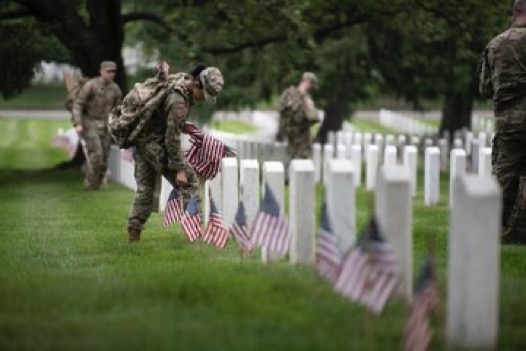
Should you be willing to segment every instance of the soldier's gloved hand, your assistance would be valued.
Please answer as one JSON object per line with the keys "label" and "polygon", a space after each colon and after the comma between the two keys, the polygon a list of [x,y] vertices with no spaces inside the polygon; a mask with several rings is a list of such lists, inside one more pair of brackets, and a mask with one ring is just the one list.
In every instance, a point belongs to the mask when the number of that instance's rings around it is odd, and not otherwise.
{"label": "soldier's gloved hand", "polygon": [[184,170],[180,170],[176,172],[175,181],[175,182],[178,187],[182,187],[187,186],[188,182],[186,173]]}
{"label": "soldier's gloved hand", "polygon": [[75,129],[78,135],[81,135],[83,131],[83,129],[82,125],[75,125]]}

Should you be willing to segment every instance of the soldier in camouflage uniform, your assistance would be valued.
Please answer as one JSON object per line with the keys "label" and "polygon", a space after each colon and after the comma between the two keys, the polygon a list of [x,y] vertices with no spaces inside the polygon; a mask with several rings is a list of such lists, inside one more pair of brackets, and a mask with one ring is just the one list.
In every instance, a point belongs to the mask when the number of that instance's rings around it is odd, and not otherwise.
{"label": "soldier in camouflage uniform", "polygon": [[275,138],[280,141],[285,137],[288,142],[287,149],[288,159],[289,163],[293,159],[308,159],[312,158],[312,144],[310,130],[312,125],[319,122],[318,112],[309,93],[310,90],[316,87],[317,83],[317,78],[312,72],[304,72],[299,86],[291,86],[284,91],[280,99],[278,110],[280,117],[278,134]]}
{"label": "soldier in camouflage uniform", "polygon": [[85,140],[87,151],[87,165],[85,175],[84,186],[85,190],[98,190],[102,184],[107,168],[107,162],[111,145],[111,140],[107,128],[107,121],[109,112],[120,103],[123,94],[117,84],[113,82],[117,67],[115,63],[110,61],[103,61],[100,66],[100,76],[90,80],[83,85],[76,98],[73,104],[72,113],[72,117],[75,128],[80,137]]}
{"label": "soldier in camouflage uniform", "polygon": [[480,84],[479,89],[482,96],[492,99],[496,121],[496,133],[493,140],[492,161],[493,173],[496,177],[502,189],[503,200],[502,219],[502,243],[526,243],[526,0],[516,0],[513,9],[513,23],[512,27],[491,40],[482,55],[479,68],[480,78]]}
{"label": "soldier in camouflage uniform", "polygon": [[194,68],[190,74],[177,74],[177,83],[153,114],[148,124],[144,126],[135,143],[135,177],[137,184],[137,189],[128,221],[128,242],[136,242],[140,240],[140,234],[154,207],[154,197],[157,174],[161,173],[174,187],[181,189],[185,209],[188,202],[192,196],[196,198],[199,209],[198,179],[191,167],[186,163],[181,147],[181,135],[184,124],[195,101],[206,101],[210,103],[214,103],[223,86],[223,78],[218,68],[199,65]]}

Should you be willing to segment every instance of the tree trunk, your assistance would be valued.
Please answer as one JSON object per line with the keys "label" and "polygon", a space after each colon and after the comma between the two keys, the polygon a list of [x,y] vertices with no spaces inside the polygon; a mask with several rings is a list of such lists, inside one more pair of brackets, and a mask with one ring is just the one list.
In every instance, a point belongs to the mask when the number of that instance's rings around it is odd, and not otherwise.
{"label": "tree trunk", "polygon": [[19,0],[18,2],[25,6],[39,21],[51,25],[56,36],[71,53],[74,62],[81,70],[84,76],[91,77],[99,75],[100,62],[104,60],[111,60],[117,63],[118,68],[115,80],[123,92],[127,92],[127,85],[122,56],[121,52],[124,39],[124,33],[121,15],[121,0],[86,0],[86,6],[90,21],[89,26],[79,14],[74,1],[66,0]]}
{"label": "tree trunk", "polygon": [[349,84],[342,84],[338,92],[332,95],[324,110],[325,116],[315,139],[315,141],[321,144],[325,144],[327,141],[327,136],[329,131],[338,131],[342,129],[344,119],[349,114],[349,103],[351,96],[351,90]]}
{"label": "tree trunk", "polygon": [[473,103],[473,93],[470,91],[461,93],[457,92],[446,93],[445,99],[442,111],[442,116],[439,133],[443,136],[445,131],[449,131],[450,141],[451,142],[454,135],[455,131],[465,128],[471,129],[471,118]]}

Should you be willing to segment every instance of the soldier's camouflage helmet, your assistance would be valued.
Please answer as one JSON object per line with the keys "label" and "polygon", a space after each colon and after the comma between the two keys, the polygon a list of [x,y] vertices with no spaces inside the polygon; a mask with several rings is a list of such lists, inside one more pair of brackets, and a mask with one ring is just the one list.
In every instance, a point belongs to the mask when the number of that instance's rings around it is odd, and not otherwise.
{"label": "soldier's camouflage helmet", "polygon": [[223,76],[219,69],[215,67],[208,67],[201,72],[199,76],[200,81],[203,86],[204,95],[207,102],[211,104],[215,104],[217,97],[221,91],[224,84]]}
{"label": "soldier's camouflage helmet", "polygon": [[314,87],[317,87],[318,85],[318,79],[316,75],[314,73],[310,72],[304,72],[302,76],[302,81],[309,81],[313,83]]}

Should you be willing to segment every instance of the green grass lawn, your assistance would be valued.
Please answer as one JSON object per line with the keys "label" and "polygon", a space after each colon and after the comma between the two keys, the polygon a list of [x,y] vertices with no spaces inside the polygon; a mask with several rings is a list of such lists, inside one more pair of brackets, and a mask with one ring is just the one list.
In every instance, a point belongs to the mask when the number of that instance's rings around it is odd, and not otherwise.
{"label": "green grass lawn", "polygon": [[45,84],[41,85],[34,85],[23,91],[23,93],[11,99],[6,100],[0,97],[0,109],[64,109],[63,106],[66,94],[66,89],[64,85],[58,85]]}
{"label": "green grass lawn", "polygon": [[4,118],[0,116],[0,168],[32,169],[48,167],[61,161],[68,157],[66,152],[52,146],[52,140],[60,127],[66,129],[71,127],[71,123],[66,120],[38,120],[16,119]]}
{"label": "green grass lawn", "polygon": [[362,132],[383,133],[399,133],[394,129],[393,129],[383,126],[379,123],[375,121],[367,119],[360,119],[354,118],[351,123],[355,128],[355,129]]}
{"label": "green grass lawn", "polygon": [[[128,245],[125,240],[125,223],[133,195],[131,191],[115,184],[97,193],[82,192],[82,175],[76,172],[41,170],[66,158],[65,153],[51,148],[48,142],[62,122],[0,119],[0,240],[0,350],[318,350],[399,350],[407,307],[396,299],[388,305],[382,316],[374,317],[363,308],[339,296],[309,267],[291,265],[286,262],[263,265],[256,254],[241,260],[232,242],[224,251],[202,244],[189,244],[176,226],[164,230],[159,214],[152,215],[139,245]],[[526,288],[524,247],[502,247],[499,350],[526,350],[526,310],[521,293]],[[418,194],[413,206],[415,272],[425,255],[428,239],[435,236],[440,287],[445,292],[445,280],[448,215],[447,202],[448,180],[445,172],[441,179],[441,202],[437,207],[423,206],[421,174]],[[360,227],[368,218],[372,194],[360,188],[357,192],[357,220]],[[436,331],[431,350],[443,350],[444,308],[431,321]],[[323,191],[319,186],[317,192],[319,208]]]}
{"label": "green grass lawn", "polygon": [[235,120],[225,121],[221,121],[213,120],[212,123],[212,128],[225,132],[236,134],[245,134],[250,133],[256,131],[256,127],[251,124],[241,121]]}

